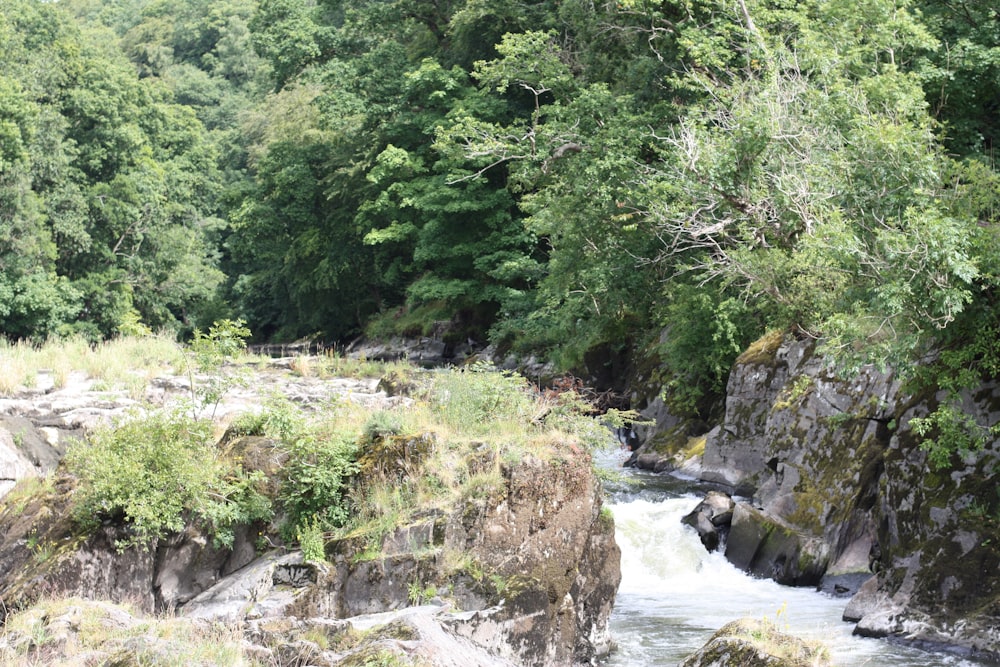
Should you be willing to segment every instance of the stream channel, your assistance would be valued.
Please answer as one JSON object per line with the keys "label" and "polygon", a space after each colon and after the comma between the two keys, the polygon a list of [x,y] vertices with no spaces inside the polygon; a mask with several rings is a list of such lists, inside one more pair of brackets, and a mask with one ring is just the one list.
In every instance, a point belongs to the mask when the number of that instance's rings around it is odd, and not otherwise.
{"label": "stream channel", "polygon": [[882,640],[853,637],[853,625],[840,620],[848,598],[836,598],[809,588],[784,587],[769,580],[754,579],[731,565],[720,552],[707,553],[694,530],[681,524],[681,518],[701,501],[690,481],[619,467],[626,456],[621,450],[598,454],[600,467],[620,471],[624,479],[606,482],[607,502],[616,519],[616,538],[622,552],[622,580],[611,619],[611,632],[616,648],[602,664],[611,667],[676,666],[686,657],[704,645],[715,631],[737,617],[768,618],[790,634],[825,643],[836,667],[982,667],[986,664],[943,653],[931,653]]}

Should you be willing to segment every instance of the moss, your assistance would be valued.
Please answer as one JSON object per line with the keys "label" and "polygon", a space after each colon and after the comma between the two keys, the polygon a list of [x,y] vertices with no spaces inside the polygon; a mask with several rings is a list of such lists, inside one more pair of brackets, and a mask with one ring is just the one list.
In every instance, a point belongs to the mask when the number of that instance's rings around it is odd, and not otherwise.
{"label": "moss", "polygon": [[375,477],[390,478],[400,476],[418,469],[432,449],[436,441],[435,435],[428,433],[421,434],[381,435],[372,438],[358,462],[360,478]]}
{"label": "moss", "polygon": [[784,339],[784,332],[780,330],[772,330],[753,343],[741,354],[736,358],[736,364],[751,365],[768,365],[774,362],[776,353]]}
{"label": "moss", "polygon": [[829,665],[829,652],[824,646],[816,642],[806,642],[796,637],[780,632],[775,623],[767,619],[759,620],[745,618],[729,623],[715,633],[703,651],[701,660],[695,662],[689,659],[682,664],[770,665],[776,667],[821,667]]}
{"label": "moss", "polygon": [[813,378],[804,374],[796,377],[785,385],[781,390],[776,398],[774,403],[771,408],[772,412],[789,409],[798,406],[813,387]]}
{"label": "moss", "polygon": [[699,422],[684,421],[672,427],[659,431],[655,434],[647,448],[655,453],[685,460],[694,456],[702,456],[704,452],[706,439],[705,435],[693,436],[689,435]]}
{"label": "moss", "polygon": [[696,437],[692,437],[688,439],[687,446],[683,453],[686,459],[697,456],[699,457],[704,455],[707,441],[707,437],[704,435]]}
{"label": "moss", "polygon": [[615,526],[614,513],[606,506],[602,506],[598,518],[598,525],[601,530],[608,533],[613,533]]}
{"label": "moss", "polygon": [[826,503],[824,495],[811,490],[807,492],[801,492],[795,493],[796,509],[786,518],[793,524],[816,535],[822,535],[825,523],[824,518]]}
{"label": "moss", "polygon": [[373,646],[362,649],[346,657],[338,663],[341,667],[407,667],[415,664],[402,653],[402,649],[392,650],[384,647]]}

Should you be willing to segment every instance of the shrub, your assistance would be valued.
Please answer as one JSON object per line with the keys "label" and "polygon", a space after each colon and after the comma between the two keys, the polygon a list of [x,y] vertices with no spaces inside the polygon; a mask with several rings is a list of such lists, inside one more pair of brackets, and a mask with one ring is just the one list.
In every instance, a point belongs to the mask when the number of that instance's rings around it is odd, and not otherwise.
{"label": "shrub", "polygon": [[357,470],[357,446],[355,439],[343,433],[326,434],[313,432],[302,434],[285,445],[289,457],[284,469],[280,495],[282,504],[287,514],[286,537],[294,537],[299,529],[316,522],[323,530],[342,526],[348,518],[348,513],[345,493],[348,480]]}
{"label": "shrub", "polygon": [[324,531],[318,521],[314,518],[301,524],[297,530],[297,538],[303,555],[303,559],[308,562],[322,562],[326,560]]}
{"label": "shrub", "polygon": [[270,502],[255,490],[259,477],[245,475],[237,468],[218,460],[211,438],[211,422],[194,419],[183,410],[160,410],[143,416],[132,414],[108,427],[96,430],[87,441],[74,444],[66,455],[67,468],[81,481],[72,512],[77,523],[86,529],[94,529],[103,519],[120,520],[129,527],[129,536],[116,543],[120,550],[133,546],[148,548],[155,539],[183,529],[188,513],[208,525],[220,543],[232,543],[232,526],[270,516]]}
{"label": "shrub", "polygon": [[288,399],[280,395],[275,395],[266,400],[262,410],[258,412],[249,412],[241,414],[233,421],[229,428],[230,436],[266,436],[288,442],[305,429],[305,422],[299,408]]}
{"label": "shrub", "polygon": [[402,421],[399,415],[385,410],[373,413],[369,418],[364,427],[364,432],[363,436],[366,442],[373,443],[388,437],[399,435],[403,430],[403,426]]}
{"label": "shrub", "polygon": [[[234,321],[225,319],[213,323],[207,334],[197,329],[190,344],[190,357],[188,365],[188,373],[194,406],[192,415],[197,416],[199,411],[211,406],[213,418],[221,400],[230,389],[248,384],[249,378],[245,372],[228,372],[224,369],[225,363],[244,353],[246,346],[246,339],[252,334],[242,319]],[[207,375],[198,382],[195,381],[195,370]]]}

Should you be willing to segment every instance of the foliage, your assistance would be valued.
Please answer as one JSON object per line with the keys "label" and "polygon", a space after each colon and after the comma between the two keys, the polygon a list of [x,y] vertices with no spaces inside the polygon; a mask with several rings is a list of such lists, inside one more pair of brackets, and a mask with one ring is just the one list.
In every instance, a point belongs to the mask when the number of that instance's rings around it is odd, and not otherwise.
{"label": "foliage", "polygon": [[402,421],[398,415],[388,411],[378,411],[371,415],[365,425],[362,437],[365,442],[372,443],[387,437],[398,435],[402,432],[403,426]]}
{"label": "foliage", "polygon": [[[188,348],[190,357],[188,367],[188,376],[193,405],[193,413],[195,417],[204,409],[212,407],[211,417],[214,417],[217,408],[225,393],[236,387],[245,385],[249,379],[245,372],[234,371],[225,367],[226,363],[234,359],[245,351],[247,338],[251,335],[242,320],[226,320],[214,322],[207,333],[196,330]],[[195,371],[202,374],[196,378]]]}
{"label": "foliage", "polygon": [[665,305],[662,319],[666,329],[657,349],[664,366],[664,398],[670,407],[679,414],[700,414],[706,417],[707,407],[713,405],[724,395],[730,369],[735,360],[760,333],[759,319],[747,303],[730,295],[679,282],[674,286],[670,302]]}
{"label": "foliage", "polygon": [[937,470],[949,467],[954,456],[965,457],[980,451],[1000,433],[1000,425],[995,424],[989,427],[980,425],[973,416],[963,411],[954,397],[951,402],[940,405],[926,417],[910,419],[909,425],[915,435],[921,438],[919,447],[927,453],[931,468]]}
{"label": "foliage", "polygon": [[444,422],[454,428],[474,434],[484,434],[499,423],[519,424],[530,420],[536,410],[536,397],[531,387],[524,378],[510,371],[499,371],[486,363],[479,362],[455,372],[437,378],[431,399],[432,407]]}
{"label": "foliage", "polygon": [[64,5],[7,0],[3,5],[0,26],[5,45],[0,56],[3,71],[2,138],[4,170],[0,183],[3,270],[0,330],[9,337],[42,339],[49,335],[76,332],[95,338],[108,337],[135,323],[135,312],[149,328],[180,328],[209,298],[222,279],[209,240],[215,226],[214,150],[203,128],[189,108],[176,103],[162,84],[138,78],[122,52],[107,48],[110,35],[100,28],[81,28]]}
{"label": "foliage", "polygon": [[305,420],[298,408],[288,399],[281,395],[275,395],[266,398],[261,410],[257,412],[248,412],[240,415],[230,424],[229,432],[236,436],[265,436],[284,441],[290,440],[298,433],[305,429]]}
{"label": "foliage", "polygon": [[192,516],[206,524],[221,544],[232,544],[232,526],[270,517],[270,502],[255,490],[260,477],[242,473],[238,466],[218,457],[211,439],[211,423],[194,419],[182,410],[163,410],[143,415],[133,414],[93,433],[87,441],[74,444],[66,454],[67,469],[81,481],[73,507],[73,517],[86,531],[95,528],[104,520],[120,521],[128,532],[116,543],[120,551],[133,546],[148,549],[156,540],[183,529],[187,518]]}
{"label": "foliage", "polygon": [[314,517],[313,519],[302,524],[297,528],[296,538],[302,551],[304,561],[322,562],[326,561],[324,532],[318,520]]}
{"label": "foliage", "polygon": [[844,368],[871,362],[908,369],[934,349],[943,352],[920,380],[928,391],[991,375],[973,351],[984,346],[970,321],[994,319],[1000,252],[995,230],[1000,190],[993,159],[1000,60],[997,25],[989,3],[948,4],[932,0],[775,2],[702,0],[498,3],[387,0],[375,3],[207,0],[67,0],[58,3],[0,0],[0,333],[13,340],[77,334],[92,340],[165,329],[185,336],[215,320],[242,318],[261,339],[351,339],[359,333],[429,335],[447,327],[453,340],[486,340],[579,371],[598,355],[656,348],[664,364],[656,374],[673,409],[706,417],[717,403],[735,354],[769,328],[811,337]]}
{"label": "foliage", "polygon": [[431,584],[424,586],[418,581],[413,581],[408,584],[408,599],[411,605],[419,605],[426,604],[434,598],[438,596],[438,591],[435,585]]}
{"label": "foliage", "polygon": [[357,445],[353,436],[340,432],[320,433],[308,431],[298,433],[283,444],[289,458],[283,469],[280,491],[280,501],[287,515],[285,532],[294,537],[299,532],[308,535],[310,530],[329,530],[343,526],[349,517],[346,495],[349,480],[356,470]]}

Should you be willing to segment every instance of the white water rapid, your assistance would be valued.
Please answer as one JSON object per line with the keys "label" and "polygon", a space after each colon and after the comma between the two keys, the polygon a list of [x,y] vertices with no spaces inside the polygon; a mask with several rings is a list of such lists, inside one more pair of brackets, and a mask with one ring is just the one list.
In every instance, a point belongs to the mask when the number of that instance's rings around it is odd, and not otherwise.
{"label": "white water rapid", "polygon": [[840,621],[847,598],[833,598],[811,589],[780,586],[769,580],[754,579],[733,567],[721,553],[706,553],[694,531],[679,522],[701,499],[684,491],[686,483],[669,477],[627,471],[631,484],[609,483],[610,496],[607,502],[615,517],[617,528],[616,538],[622,551],[622,581],[610,624],[616,649],[603,664],[615,667],[675,666],[703,645],[718,628],[740,617],[769,618],[790,633],[803,638],[821,640],[830,650],[833,664],[842,667],[982,667],[977,663],[947,654],[930,653],[880,640],[852,637],[853,625]]}

